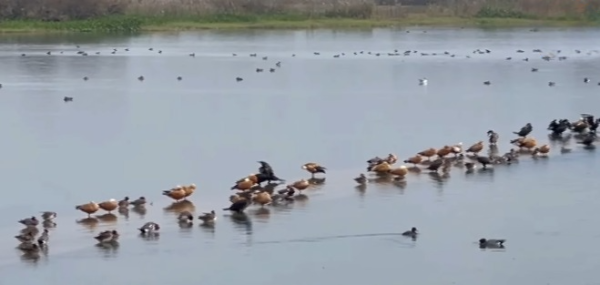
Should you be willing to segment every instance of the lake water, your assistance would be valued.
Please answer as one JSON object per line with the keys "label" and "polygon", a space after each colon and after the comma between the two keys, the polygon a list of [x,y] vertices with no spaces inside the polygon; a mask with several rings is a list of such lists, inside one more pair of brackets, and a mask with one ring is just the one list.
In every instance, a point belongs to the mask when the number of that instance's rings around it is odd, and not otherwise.
{"label": "lake water", "polygon": [[[546,127],[552,118],[577,119],[582,112],[600,115],[600,53],[600,29],[527,30],[423,29],[404,30],[187,32],[105,37],[88,35],[0,35],[0,127],[4,138],[0,140],[3,196],[0,202],[0,270],[16,274],[3,274],[0,284],[64,284],[84,281],[88,284],[161,284],[197,281],[208,284],[358,284],[598,284],[596,268],[600,264],[598,203],[600,196],[593,173],[598,161],[597,154],[571,143],[572,153],[553,152],[548,159],[522,158],[520,164],[466,176],[461,168],[452,170],[450,179],[439,181],[426,174],[407,176],[407,186],[401,189],[391,184],[369,184],[365,192],[358,192],[352,179],[365,170],[365,160],[394,151],[402,160],[424,149],[463,142],[467,146],[485,138],[489,128],[501,133],[500,152],[508,151],[511,133],[530,121],[539,143],[548,143]],[[306,191],[309,199],[286,207],[248,208],[250,223],[235,223],[220,210],[227,205],[233,181],[257,170],[257,160],[269,161],[278,175],[290,181],[310,177],[299,166],[312,160],[328,167],[326,183]],[[52,230],[49,253],[36,262],[21,260],[13,236],[20,230],[17,220],[49,210],[58,211],[57,228]],[[73,209],[76,204],[126,197],[147,196],[152,203],[144,216],[133,213],[114,222],[101,222],[92,227],[75,223],[86,215]],[[178,229],[175,212],[163,210],[172,202],[160,192],[177,184],[197,183],[198,189],[191,198],[196,214],[216,209],[219,218],[214,228]],[[122,232],[120,248],[108,251],[97,248],[92,237],[100,231],[115,228]],[[159,241],[140,240],[135,229],[150,220],[162,225]],[[505,250],[480,250],[475,242],[482,237],[508,239]],[[397,235],[415,225],[422,234],[416,242]],[[428,86],[418,86],[418,78],[428,77]],[[472,53],[477,49],[489,49],[491,53]],[[64,96],[74,97],[73,102],[63,103]],[[404,57],[404,50],[419,51]],[[389,56],[397,48],[399,56]]]}

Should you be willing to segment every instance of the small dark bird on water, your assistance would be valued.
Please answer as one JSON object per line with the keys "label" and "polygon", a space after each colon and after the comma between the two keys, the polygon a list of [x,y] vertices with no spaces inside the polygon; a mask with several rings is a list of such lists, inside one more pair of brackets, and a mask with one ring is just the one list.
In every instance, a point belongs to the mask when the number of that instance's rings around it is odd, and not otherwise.
{"label": "small dark bird on water", "polygon": [[439,168],[443,165],[443,161],[442,159],[438,159],[434,161],[427,167],[427,170],[429,170],[433,172],[437,172]]}
{"label": "small dark bird on water", "polygon": [[65,102],[72,102],[73,101],[73,97],[64,97],[63,100]]}
{"label": "small dark bird on water", "polygon": [[503,245],[506,240],[504,239],[488,239],[482,238],[479,240],[479,244],[480,248],[504,248],[504,245]]}
{"label": "small dark bird on water", "polygon": [[486,169],[488,164],[489,165],[492,164],[491,158],[483,156],[478,156],[477,159],[477,161],[483,165],[483,169]]}
{"label": "small dark bird on water", "polygon": [[237,213],[241,213],[248,207],[250,203],[245,199],[243,199],[232,203],[229,207],[222,209],[225,210],[226,210]]}
{"label": "small dark bird on water", "polygon": [[411,230],[403,232],[402,235],[404,236],[413,237],[411,238],[416,238],[418,234],[417,228],[416,227],[412,227]]}

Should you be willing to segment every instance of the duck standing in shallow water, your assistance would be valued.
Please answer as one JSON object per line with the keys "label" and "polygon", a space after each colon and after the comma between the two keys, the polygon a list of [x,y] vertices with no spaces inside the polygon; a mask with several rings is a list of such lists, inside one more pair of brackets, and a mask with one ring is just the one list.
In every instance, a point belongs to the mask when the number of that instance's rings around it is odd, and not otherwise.
{"label": "duck standing in shallow water", "polygon": [[314,178],[314,175],[317,173],[321,173],[325,174],[326,172],[326,168],[316,163],[314,163],[310,162],[312,163],[307,163],[302,166],[302,169],[306,170],[307,172],[311,173],[311,177]]}
{"label": "duck standing in shallow water", "polygon": [[367,178],[362,172],[359,176],[359,177],[354,178],[354,181],[358,183],[360,185],[365,185],[367,182]]}
{"label": "duck standing in shallow water", "polygon": [[20,220],[19,219],[19,223],[20,223],[26,226],[37,226],[39,224],[39,220],[37,220],[37,218],[33,216],[33,217]]}
{"label": "duck standing in shallow water", "polygon": [[88,218],[92,216],[90,215],[93,214],[99,210],[100,208],[98,204],[92,201],[88,203],[76,206],[76,210],[79,210],[87,214],[88,214]]}

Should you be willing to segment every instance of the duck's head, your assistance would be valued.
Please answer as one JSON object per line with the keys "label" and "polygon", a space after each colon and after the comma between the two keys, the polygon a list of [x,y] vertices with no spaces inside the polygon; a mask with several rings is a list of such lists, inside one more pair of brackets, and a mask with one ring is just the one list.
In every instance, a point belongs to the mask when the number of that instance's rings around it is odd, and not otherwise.
{"label": "duck's head", "polygon": [[487,133],[488,136],[490,136],[495,132],[492,130],[488,130]]}
{"label": "duck's head", "polygon": [[479,243],[482,244],[484,244],[488,241],[484,238],[480,238],[482,239],[479,239]]}

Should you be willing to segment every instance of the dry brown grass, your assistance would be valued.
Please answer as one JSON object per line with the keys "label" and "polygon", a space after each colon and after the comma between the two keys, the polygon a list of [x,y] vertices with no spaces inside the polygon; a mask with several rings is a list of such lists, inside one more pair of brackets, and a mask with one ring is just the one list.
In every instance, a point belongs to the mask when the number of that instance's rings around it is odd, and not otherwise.
{"label": "dry brown grass", "polygon": [[130,14],[149,16],[167,16],[171,17],[186,16],[232,15],[270,15],[295,16],[307,18],[325,17],[329,18],[382,19],[399,19],[409,17],[475,17],[506,18],[557,18],[596,19],[600,14],[600,0],[0,0],[0,19],[34,19],[48,21],[60,21],[76,19],[85,19],[109,15]]}

